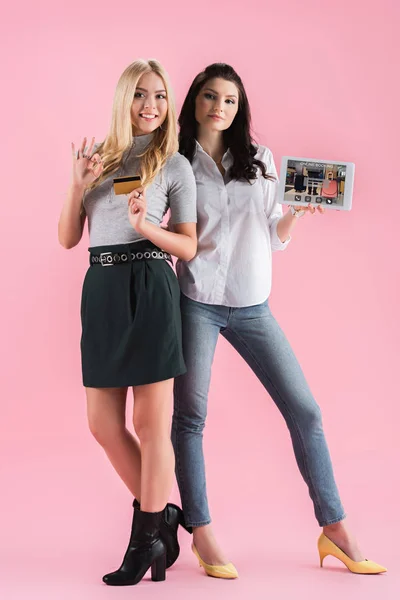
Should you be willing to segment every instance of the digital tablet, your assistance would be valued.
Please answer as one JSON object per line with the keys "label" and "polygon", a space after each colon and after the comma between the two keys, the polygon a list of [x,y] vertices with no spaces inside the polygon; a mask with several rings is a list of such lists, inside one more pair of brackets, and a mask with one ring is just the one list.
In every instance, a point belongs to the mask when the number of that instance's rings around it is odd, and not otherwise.
{"label": "digital tablet", "polygon": [[340,210],[350,210],[352,206],[352,201],[355,167],[354,163],[346,162],[284,156],[281,163],[280,180],[278,192],[278,202],[290,205],[321,205],[325,208]]}

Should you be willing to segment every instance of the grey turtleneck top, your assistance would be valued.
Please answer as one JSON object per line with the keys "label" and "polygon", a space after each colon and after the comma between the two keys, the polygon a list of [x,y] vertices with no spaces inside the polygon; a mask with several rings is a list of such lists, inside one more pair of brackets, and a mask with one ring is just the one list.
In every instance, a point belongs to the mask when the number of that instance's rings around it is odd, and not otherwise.
{"label": "grey turtleneck top", "polygon": [[[135,175],[139,174],[140,160],[137,155],[142,153],[153,137],[153,134],[143,136],[135,137],[131,148],[125,155],[118,171],[112,174],[94,189],[86,193],[84,199],[84,207],[88,220],[90,243],[91,247],[107,245],[124,244],[145,239],[133,229],[129,221],[127,195],[115,195],[113,188],[113,177]],[[173,230],[173,225],[180,223],[197,222],[196,213],[196,184],[192,169],[188,160],[180,154],[176,153],[168,159],[164,167],[150,186],[146,189],[147,211],[146,219],[159,227],[168,209],[170,209],[169,227]]]}

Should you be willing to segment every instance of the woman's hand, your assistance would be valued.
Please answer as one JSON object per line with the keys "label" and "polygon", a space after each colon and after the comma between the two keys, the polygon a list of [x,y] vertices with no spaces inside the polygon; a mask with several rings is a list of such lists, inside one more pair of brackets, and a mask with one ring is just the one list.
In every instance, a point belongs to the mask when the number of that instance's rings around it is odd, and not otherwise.
{"label": "woman's hand", "polygon": [[133,228],[139,233],[143,233],[143,229],[145,222],[145,218],[147,214],[147,205],[144,188],[140,187],[131,192],[128,197],[128,213],[130,222]]}
{"label": "woman's hand", "polygon": [[[280,240],[283,244],[290,236],[291,232],[295,226],[298,220],[304,217],[306,213],[314,214],[316,210],[321,214],[325,213],[325,209],[319,205],[317,207],[310,205],[305,206],[290,206],[284,216],[280,218],[277,224],[277,234]],[[293,214],[291,209],[292,209],[297,213],[301,214]]]}
{"label": "woman's hand", "polygon": [[72,143],[72,154],[73,166],[72,181],[73,185],[79,186],[85,188],[91,185],[103,172],[103,165],[102,160],[99,154],[92,154],[93,149],[95,142],[95,138],[92,138],[90,146],[85,154],[85,149],[87,138],[84,138],[80,149],[76,153],[74,143]]}
{"label": "woman's hand", "polygon": [[297,207],[293,207],[296,212],[298,212],[314,214],[316,210],[322,215],[325,211],[324,206],[323,208],[320,204],[316,207],[310,204],[306,206]]}

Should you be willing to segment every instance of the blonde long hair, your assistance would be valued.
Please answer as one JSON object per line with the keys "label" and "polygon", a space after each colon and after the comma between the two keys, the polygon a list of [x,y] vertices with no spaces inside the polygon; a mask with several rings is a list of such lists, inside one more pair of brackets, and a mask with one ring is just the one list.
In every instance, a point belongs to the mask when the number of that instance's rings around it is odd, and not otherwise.
{"label": "blonde long hair", "polygon": [[145,74],[153,72],[159,76],[163,81],[167,95],[168,108],[166,118],[161,127],[157,128],[152,141],[140,157],[140,173],[143,186],[148,186],[154,179],[166,163],[167,159],[178,150],[177,124],[175,106],[172,91],[167,73],[157,60],[147,60],[139,59],[130,64],[121,75],[117,85],[114,97],[110,130],[104,141],[96,150],[102,158],[104,169],[102,175],[91,185],[92,190],[119,168],[124,154],[132,145],[133,140],[131,116],[131,108],[139,79]]}

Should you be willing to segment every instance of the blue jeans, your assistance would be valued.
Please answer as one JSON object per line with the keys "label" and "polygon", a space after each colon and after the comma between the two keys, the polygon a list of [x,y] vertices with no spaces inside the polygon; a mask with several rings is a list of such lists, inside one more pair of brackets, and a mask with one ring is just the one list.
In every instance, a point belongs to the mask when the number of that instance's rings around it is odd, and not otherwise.
{"label": "blue jeans", "polygon": [[328,525],[342,520],[345,516],[334,478],[330,457],[322,426],[321,412],[310,390],[297,360],[284,334],[270,311],[268,300],[261,304],[249,307],[237,308],[205,304],[192,300],[181,294],[181,305],[183,332],[183,351],[188,373],[176,378],[174,386],[174,412],[172,426],[172,437],[176,458],[176,472],[186,523],[191,526],[201,526],[211,522],[208,505],[203,450],[203,431],[206,419],[208,394],[214,354],[219,334],[224,336],[245,360],[261,382],[281,412],[289,430],[298,467],[307,486],[314,506],[315,515],[320,526]]}

